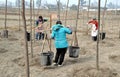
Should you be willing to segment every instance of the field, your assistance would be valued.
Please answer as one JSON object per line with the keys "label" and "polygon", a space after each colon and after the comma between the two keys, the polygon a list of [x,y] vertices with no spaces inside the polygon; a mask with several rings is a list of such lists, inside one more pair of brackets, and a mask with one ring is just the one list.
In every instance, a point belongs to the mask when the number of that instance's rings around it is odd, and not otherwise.
{"label": "field", "polygon": [[[110,12],[106,12],[106,14],[104,20],[103,32],[106,32],[106,37],[104,40],[100,40],[99,45],[99,70],[96,69],[96,56],[97,46],[97,42],[92,41],[89,30],[87,35],[86,31],[87,32],[88,25],[85,24],[91,19],[91,18],[95,16],[97,17],[97,12],[90,12],[90,14],[88,18],[87,16],[87,12],[83,11],[80,11],[80,14],[78,22],[77,32],[77,36],[80,49],[80,53],[78,58],[71,58],[70,59],[68,51],[65,57],[64,65],[61,67],[50,67],[41,66],[40,63],[40,57],[41,49],[43,42],[42,40],[36,41],[35,39],[35,43],[33,40],[33,58],[31,58],[31,46],[29,41],[28,43],[29,55],[30,73],[30,77],[120,77],[120,50],[120,32],[120,24],[119,19],[120,21],[120,15],[116,14],[112,11]],[[19,17],[18,10],[16,9],[10,9],[8,10],[7,21],[7,28],[9,32],[8,38],[4,38],[0,37],[0,77],[26,77],[25,63],[25,59],[24,34],[23,30],[22,17],[20,16],[21,22],[20,20],[20,25],[19,24]],[[70,25],[75,26],[76,24],[76,11],[68,11],[67,21],[67,25]],[[45,25],[50,26],[49,16],[53,13],[57,13],[56,11],[40,10],[39,15],[42,15],[43,17],[48,19],[48,22],[45,23]],[[0,31],[4,30],[4,9],[0,9]],[[27,30],[29,33],[30,31],[30,20],[29,22],[30,17],[29,10],[26,10]],[[65,23],[65,11],[61,11],[61,19],[64,25]],[[44,51],[48,51],[50,49],[49,48],[46,42],[45,45]],[[68,35],[69,44],[71,44],[72,36],[73,35]],[[54,42],[52,39],[52,44],[51,46],[54,53],[56,52],[53,43]],[[56,20],[52,20],[52,25],[55,24]],[[36,20],[38,15],[37,13],[37,9],[36,12],[35,18]],[[101,13],[101,25],[102,23],[102,11]],[[33,27],[34,25],[34,18],[33,20]],[[47,35],[50,35],[49,31]],[[19,30],[19,26],[20,26],[20,31]],[[100,29],[102,29],[102,25],[101,27]]]}

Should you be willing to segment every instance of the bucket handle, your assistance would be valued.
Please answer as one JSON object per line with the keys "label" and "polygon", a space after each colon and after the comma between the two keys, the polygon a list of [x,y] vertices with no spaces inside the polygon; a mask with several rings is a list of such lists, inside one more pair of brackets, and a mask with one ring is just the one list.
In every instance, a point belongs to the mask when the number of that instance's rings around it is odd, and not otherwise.
{"label": "bucket handle", "polygon": [[72,46],[73,45],[74,46],[78,46],[78,42],[77,38],[76,33],[74,33],[72,38],[71,45]]}
{"label": "bucket handle", "polygon": [[50,52],[51,51],[50,44],[49,44],[49,40],[45,37],[47,37],[46,29],[45,31],[45,35],[42,46],[41,50],[43,53],[45,43],[47,39],[47,41],[49,47]]}
{"label": "bucket handle", "polygon": [[73,42],[74,37],[74,33],[72,36],[73,36],[71,40],[71,44],[70,44],[72,47],[74,40]]}
{"label": "bucket handle", "polygon": [[46,40],[47,39],[45,39],[47,34],[45,32],[45,35],[42,46],[41,51],[43,52],[44,47]]}

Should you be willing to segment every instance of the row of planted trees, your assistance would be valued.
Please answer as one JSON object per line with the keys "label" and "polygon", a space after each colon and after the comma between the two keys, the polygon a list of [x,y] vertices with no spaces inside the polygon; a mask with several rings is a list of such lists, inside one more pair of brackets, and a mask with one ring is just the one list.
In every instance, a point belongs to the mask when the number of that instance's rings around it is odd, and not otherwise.
{"label": "row of planted trees", "polygon": [[[21,23],[20,18],[20,14],[22,17],[24,28],[24,36],[25,50],[25,58],[26,62],[25,60],[26,64],[25,62],[26,70],[26,77],[30,77],[29,67],[29,63],[28,50],[28,44],[26,36],[27,36],[26,33],[27,29],[26,24],[25,9],[25,0],[22,0],[22,4],[21,2],[22,6],[22,10],[19,5],[19,31],[20,29],[20,21]],[[31,36],[31,38],[32,40],[32,25],[36,25],[32,23],[32,19],[35,20],[34,4],[34,0],[30,0],[30,18],[31,32],[30,30]],[[8,33],[7,26],[6,22],[7,24],[7,0],[6,1],[5,16],[5,26],[3,32],[4,36],[3,34],[4,38],[8,38]],[[98,39],[96,47],[97,47],[96,54],[96,67],[99,71],[99,39]],[[76,23],[75,26],[76,24],[75,28],[77,29],[79,16],[80,1],[81,0],[78,0],[78,8],[76,16],[77,14],[77,18],[75,19]],[[99,6],[98,11],[98,17],[99,27],[98,34],[100,31],[100,2],[101,4],[100,0],[98,2],[98,8]],[[77,32],[75,30],[74,34],[75,38],[74,37],[75,43],[75,45],[78,46]],[[61,0],[57,1],[58,3],[58,15],[59,17],[58,17],[60,21],[60,13],[59,2]],[[33,48],[32,44],[33,42],[31,39],[31,43],[30,41],[31,45],[31,57],[33,57],[33,50],[32,46]],[[102,21],[102,25],[103,25],[104,25],[104,17],[106,10],[104,9],[103,16],[101,17],[103,17]],[[66,25],[67,19],[67,11],[66,9],[65,21],[65,25]],[[89,9],[91,0],[89,0],[88,13],[87,17],[88,16],[89,19]],[[105,1],[105,5],[104,7],[105,9],[106,7],[107,0]],[[69,0],[67,2],[67,7],[68,9]],[[119,39],[120,37],[120,30],[119,32]],[[103,26],[102,27],[102,31],[104,29]],[[40,11],[36,12],[39,13],[39,12]],[[34,14],[34,18],[33,16]]]}

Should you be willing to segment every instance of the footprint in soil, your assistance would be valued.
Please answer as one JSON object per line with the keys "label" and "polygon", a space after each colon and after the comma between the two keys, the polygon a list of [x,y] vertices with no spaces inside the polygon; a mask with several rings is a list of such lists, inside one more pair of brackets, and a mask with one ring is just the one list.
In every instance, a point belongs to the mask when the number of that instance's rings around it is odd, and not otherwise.
{"label": "footprint in soil", "polygon": [[[25,60],[24,56],[21,56],[16,58],[12,61],[22,67],[26,66],[25,65]],[[31,58],[31,56],[29,60],[29,65],[31,66],[35,66],[40,65],[39,62],[39,58],[35,56],[36,57]]]}
{"label": "footprint in soil", "polygon": [[118,63],[120,63],[120,55],[109,55],[109,59],[113,62]]}
{"label": "footprint in soil", "polygon": [[0,53],[5,53],[9,51],[3,48],[0,48]]}

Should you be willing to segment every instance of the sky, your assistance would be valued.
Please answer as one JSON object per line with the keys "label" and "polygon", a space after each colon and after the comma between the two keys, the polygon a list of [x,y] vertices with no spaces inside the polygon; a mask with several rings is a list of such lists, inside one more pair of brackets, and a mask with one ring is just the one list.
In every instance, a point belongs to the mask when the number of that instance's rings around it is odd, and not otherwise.
{"label": "sky", "polygon": [[[42,0],[42,4],[47,3],[45,2],[52,4],[56,4],[56,0]],[[119,2],[120,4],[120,0],[107,0],[107,3],[111,2],[115,4],[117,3],[117,6]],[[69,0],[69,5],[76,4],[78,4],[78,0]],[[68,3],[67,2],[67,0],[59,0],[64,4]],[[103,6],[105,2],[105,0],[101,0],[101,5]],[[15,3],[16,0],[7,0]],[[3,2],[7,1],[5,0],[0,0],[0,3]],[[91,2],[95,2],[94,1],[98,2],[98,0],[91,0]],[[90,0],[84,0],[88,2]],[[29,0],[24,0],[27,1],[31,1]],[[35,1],[36,1],[37,0],[35,0]]]}

